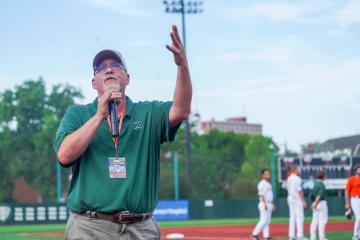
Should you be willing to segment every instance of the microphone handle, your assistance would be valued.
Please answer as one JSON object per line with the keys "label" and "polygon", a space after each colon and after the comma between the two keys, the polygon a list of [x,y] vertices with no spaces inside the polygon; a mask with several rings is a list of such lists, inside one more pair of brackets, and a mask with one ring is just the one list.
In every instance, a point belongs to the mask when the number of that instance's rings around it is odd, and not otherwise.
{"label": "microphone handle", "polygon": [[110,117],[111,129],[111,133],[112,137],[117,137],[119,136],[118,121],[118,116],[116,100],[115,99],[108,101],[108,106]]}

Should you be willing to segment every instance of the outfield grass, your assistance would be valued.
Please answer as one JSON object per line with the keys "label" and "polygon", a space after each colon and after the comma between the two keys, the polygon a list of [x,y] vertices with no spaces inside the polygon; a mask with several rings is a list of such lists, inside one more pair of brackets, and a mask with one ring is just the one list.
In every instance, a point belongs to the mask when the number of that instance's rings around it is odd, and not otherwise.
{"label": "outfield grass", "polygon": [[[352,232],[334,232],[336,233],[332,232],[334,233],[326,233],[326,238],[330,240],[351,240],[352,238]],[[310,237],[307,233],[306,236],[306,237]]]}
{"label": "outfield grass", "polygon": [[[21,236],[22,233],[30,233],[53,232],[65,231],[65,224],[45,224],[43,225],[22,225],[0,226],[0,240],[26,240],[24,239],[33,240],[58,240],[63,238],[47,237],[39,237]],[[253,218],[251,219],[223,219],[201,220],[175,221],[167,221],[159,222],[161,227],[175,227],[198,226],[230,225],[247,224],[256,224],[258,220]],[[340,232],[336,233],[327,233],[327,238],[333,240],[338,240],[351,239],[352,235],[352,232]],[[272,221],[274,223],[287,223],[289,218],[285,217],[283,218],[273,218]],[[329,221],[347,221],[343,216],[336,216],[334,217],[329,217]],[[310,222],[312,218],[308,217],[304,221]]]}

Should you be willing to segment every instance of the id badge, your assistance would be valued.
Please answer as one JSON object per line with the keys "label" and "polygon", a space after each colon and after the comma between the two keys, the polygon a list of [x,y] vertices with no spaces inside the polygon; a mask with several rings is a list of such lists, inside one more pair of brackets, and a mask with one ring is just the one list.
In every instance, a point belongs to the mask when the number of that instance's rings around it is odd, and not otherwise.
{"label": "id badge", "polygon": [[120,178],[125,179],[126,177],[126,162],[124,157],[118,158],[112,157],[110,157],[108,158],[109,162],[109,178]]}

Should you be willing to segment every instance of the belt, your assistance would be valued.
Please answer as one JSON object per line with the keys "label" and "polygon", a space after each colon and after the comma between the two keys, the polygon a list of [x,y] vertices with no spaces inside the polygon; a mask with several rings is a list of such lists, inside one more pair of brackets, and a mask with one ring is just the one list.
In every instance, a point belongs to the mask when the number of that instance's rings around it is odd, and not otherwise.
{"label": "belt", "polygon": [[138,222],[141,222],[152,217],[153,213],[138,213],[122,212],[114,214],[107,214],[98,212],[86,211],[87,212],[80,213],[78,214],[86,216],[90,218],[94,218],[106,220],[114,222],[120,224],[130,224]]}
{"label": "belt", "polygon": [[360,196],[351,196],[351,198],[360,198]]}

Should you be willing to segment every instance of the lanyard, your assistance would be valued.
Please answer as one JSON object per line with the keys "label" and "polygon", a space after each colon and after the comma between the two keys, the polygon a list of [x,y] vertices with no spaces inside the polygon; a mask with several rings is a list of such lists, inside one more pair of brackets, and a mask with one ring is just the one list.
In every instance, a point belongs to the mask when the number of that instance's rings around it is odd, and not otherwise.
{"label": "lanyard", "polygon": [[[122,125],[122,123],[126,110],[126,97],[123,101],[124,107],[120,113],[119,112],[120,117],[119,126],[119,137],[120,135]],[[117,151],[117,147],[118,137],[113,137],[112,140],[113,138],[114,145]],[[107,118],[108,126],[111,132],[111,127],[110,116],[109,114]]]}

